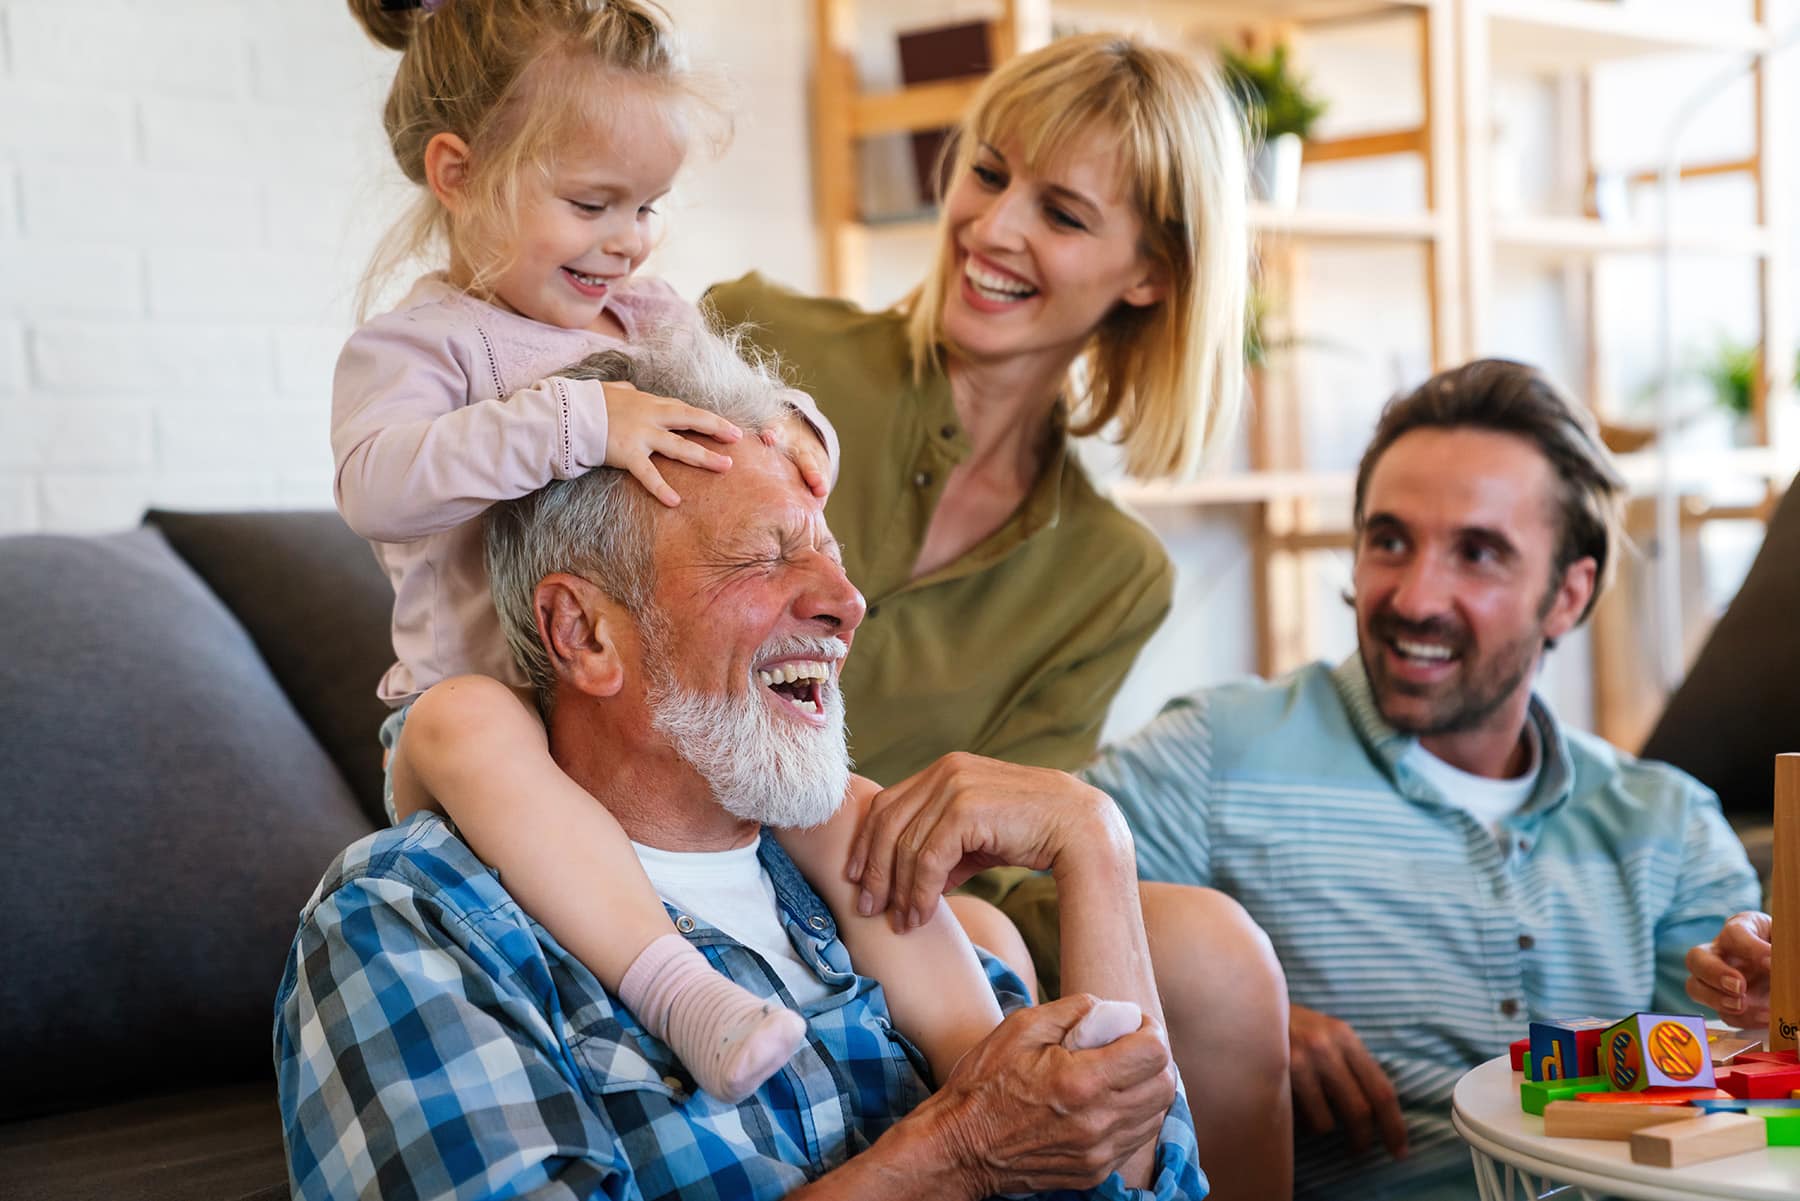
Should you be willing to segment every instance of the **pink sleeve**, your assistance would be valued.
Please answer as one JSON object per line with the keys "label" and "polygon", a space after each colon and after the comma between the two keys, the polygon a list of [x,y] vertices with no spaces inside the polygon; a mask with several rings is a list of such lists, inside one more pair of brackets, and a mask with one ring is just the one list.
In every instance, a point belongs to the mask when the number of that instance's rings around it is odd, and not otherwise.
{"label": "pink sleeve", "polygon": [[335,495],[346,522],[361,536],[375,541],[403,542],[446,531],[475,518],[494,502],[526,494],[552,480],[574,476],[604,462],[608,414],[600,382],[549,378],[504,398],[470,402],[473,370],[488,371],[477,328],[451,320],[440,310],[429,308],[379,317],[353,334],[340,357],[334,382],[332,440],[336,468]]}
{"label": "pink sleeve", "polygon": [[[654,277],[634,277],[630,285],[640,321],[653,324],[665,322],[682,325],[695,331],[710,331],[712,327],[700,309],[686,301],[664,280]],[[783,397],[811,426],[824,446],[829,459],[828,486],[835,486],[840,464],[840,445],[834,429],[809,394],[788,388]]]}

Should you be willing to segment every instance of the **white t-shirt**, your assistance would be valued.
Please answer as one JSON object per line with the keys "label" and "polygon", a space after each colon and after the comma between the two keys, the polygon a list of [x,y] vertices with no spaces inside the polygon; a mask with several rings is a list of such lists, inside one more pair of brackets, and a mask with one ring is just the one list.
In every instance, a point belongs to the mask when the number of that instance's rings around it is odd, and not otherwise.
{"label": "white t-shirt", "polygon": [[799,956],[787,934],[772,881],[758,858],[760,835],[747,846],[720,852],[675,852],[633,843],[633,847],[658,895],[675,908],[710,924],[761,956],[778,975],[801,1010],[830,995],[828,988]]}
{"label": "white t-shirt", "polygon": [[1493,779],[1466,772],[1433,755],[1417,742],[1406,754],[1405,762],[1434,786],[1447,802],[1464,809],[1494,833],[1496,839],[1504,841],[1501,823],[1528,803],[1535,789],[1542,760],[1540,735],[1535,721],[1528,720],[1525,727],[1528,744],[1528,763],[1521,775],[1508,779]]}

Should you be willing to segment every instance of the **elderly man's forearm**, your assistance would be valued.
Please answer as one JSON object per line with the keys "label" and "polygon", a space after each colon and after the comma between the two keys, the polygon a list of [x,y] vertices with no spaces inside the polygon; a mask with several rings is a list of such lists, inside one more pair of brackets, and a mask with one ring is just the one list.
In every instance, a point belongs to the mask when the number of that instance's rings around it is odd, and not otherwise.
{"label": "elderly man's forearm", "polygon": [[890,1129],[870,1147],[830,1173],[787,1195],[790,1201],[905,1201],[920,1197],[942,1198],[946,1201],[975,1201],[993,1192],[964,1161],[967,1140],[951,1133],[956,1118],[938,1096],[932,1097]]}

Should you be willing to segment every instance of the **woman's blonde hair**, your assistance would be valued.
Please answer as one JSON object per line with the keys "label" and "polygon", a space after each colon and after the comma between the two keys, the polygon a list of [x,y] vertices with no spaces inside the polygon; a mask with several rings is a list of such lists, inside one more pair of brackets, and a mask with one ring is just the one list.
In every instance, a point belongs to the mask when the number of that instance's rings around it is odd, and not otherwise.
{"label": "woman's blonde hair", "polygon": [[722,141],[727,131],[721,110],[687,68],[683,52],[664,11],[645,0],[447,0],[408,7],[390,7],[381,0],[349,0],[349,9],[373,40],[403,54],[384,109],[384,124],[395,159],[408,180],[422,188],[415,205],[383,239],[363,280],[358,302],[365,313],[374,295],[402,265],[456,238],[449,214],[426,187],[425,148],[439,133],[454,133],[470,148],[463,228],[482,231],[489,245],[458,245],[472,272],[468,287],[477,293],[509,264],[499,248],[515,228],[524,172],[554,172],[558,147],[617,116],[601,108],[618,94],[595,84],[625,81],[671,103],[671,121],[700,114],[714,119],[715,140]]}
{"label": "woman's blonde hair", "polygon": [[[958,131],[951,180],[968,173],[982,144],[1006,144],[1035,173],[1054,166],[1059,158],[1094,133],[1118,149],[1123,176],[1143,226],[1142,251],[1162,274],[1167,294],[1144,308],[1121,304],[1103,320],[1075,367],[1084,385],[1070,413],[1071,433],[1088,436],[1117,421],[1128,473],[1140,479],[1188,473],[1235,424],[1243,392],[1243,346],[1249,267],[1245,133],[1240,112],[1212,70],[1185,56],[1112,33],[1066,37],[1004,64],[986,80]],[[947,223],[940,221],[940,254],[925,282],[907,301],[913,361],[920,372],[941,365],[944,302],[956,279],[956,257]]]}

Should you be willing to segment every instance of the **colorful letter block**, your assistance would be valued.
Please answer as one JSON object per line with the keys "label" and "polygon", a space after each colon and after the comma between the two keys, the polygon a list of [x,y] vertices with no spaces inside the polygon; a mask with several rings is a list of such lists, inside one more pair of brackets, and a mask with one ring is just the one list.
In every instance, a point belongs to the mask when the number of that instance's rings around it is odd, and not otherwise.
{"label": "colorful letter block", "polygon": [[1608,1079],[1613,1089],[1623,1092],[1649,1088],[1710,1087],[1715,1081],[1704,1021],[1697,1016],[1638,1013],[1611,1026],[1603,1033],[1598,1054],[1598,1073]]}
{"label": "colorful letter block", "polygon": [[1587,1077],[1597,1075],[1597,1052],[1602,1036],[1612,1023],[1605,1019],[1588,1017],[1573,1019],[1531,1022],[1529,1026],[1530,1078],[1541,1081]]}

